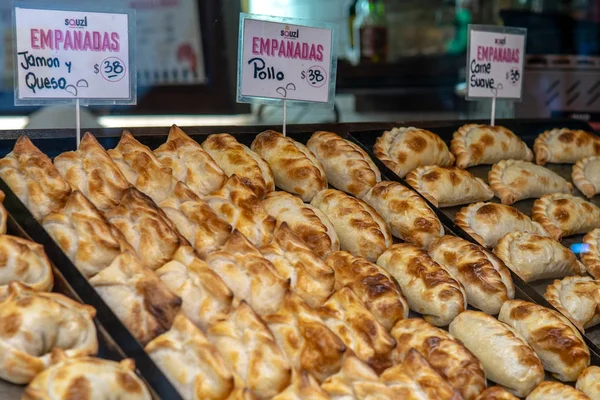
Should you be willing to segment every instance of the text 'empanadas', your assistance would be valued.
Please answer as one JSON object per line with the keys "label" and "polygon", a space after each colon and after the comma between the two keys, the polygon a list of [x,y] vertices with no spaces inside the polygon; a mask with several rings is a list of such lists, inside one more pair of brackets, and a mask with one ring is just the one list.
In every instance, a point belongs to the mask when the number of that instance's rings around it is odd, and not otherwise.
{"label": "text 'empanadas'", "polygon": [[533,220],[541,224],[548,233],[554,238],[559,241],[564,237],[587,232],[600,227],[600,208],[592,203],[573,195],[557,193],[543,196],[535,201],[532,212],[532,216]]}
{"label": "text 'empanadas'", "polygon": [[591,157],[587,157],[576,162],[572,169],[571,177],[574,184],[586,197],[590,198],[594,197],[597,193],[600,193],[600,156],[595,156]]}
{"label": "text 'empanadas'", "polygon": [[588,276],[572,276],[566,277],[561,280],[555,280],[552,284],[547,287],[544,298],[583,332],[585,328],[588,328],[600,323],[600,281],[594,279]]}
{"label": "text 'empanadas'", "polygon": [[536,163],[542,165],[549,163],[574,163],[586,157],[600,155],[600,138],[592,133],[586,132],[582,130],[573,130],[566,128],[549,130],[544,132],[537,137],[534,143],[534,149],[536,157]]}

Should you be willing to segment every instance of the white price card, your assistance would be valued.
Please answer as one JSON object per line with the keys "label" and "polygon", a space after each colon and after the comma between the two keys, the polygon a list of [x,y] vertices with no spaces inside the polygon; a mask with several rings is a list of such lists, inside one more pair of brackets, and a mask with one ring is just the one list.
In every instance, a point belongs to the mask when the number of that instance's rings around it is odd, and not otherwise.
{"label": "white price card", "polygon": [[490,98],[500,98],[516,100],[520,100],[522,95],[523,70],[527,29],[519,28],[479,25],[469,25],[469,36],[467,63],[466,85],[467,89],[466,94],[467,99]]}
{"label": "white price card", "polygon": [[135,14],[132,10],[116,11],[86,11],[79,8],[71,10],[38,7],[34,8],[17,4],[14,10],[15,44],[14,64],[17,71],[15,82],[15,105],[26,104],[75,103],[78,99],[82,105],[99,104],[136,104],[136,76],[134,50]]}
{"label": "white price card", "polygon": [[337,31],[335,24],[286,18],[241,14],[240,22],[238,68],[238,102],[279,103],[284,99],[289,104],[311,104],[332,108],[334,103],[337,61],[336,47]]}

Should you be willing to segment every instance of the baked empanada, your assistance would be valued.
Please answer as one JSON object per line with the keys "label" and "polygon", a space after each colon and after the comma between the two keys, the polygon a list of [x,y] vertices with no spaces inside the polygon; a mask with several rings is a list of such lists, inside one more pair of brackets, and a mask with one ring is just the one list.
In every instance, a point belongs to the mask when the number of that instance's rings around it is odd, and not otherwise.
{"label": "baked empanada", "polygon": [[155,150],[154,154],[160,163],[165,167],[170,168],[175,179],[187,185],[196,195],[201,196],[207,195],[221,188],[225,182],[227,177],[223,171],[206,151],[203,150],[199,143],[192,139],[181,129],[174,124],[170,129],[167,141]]}
{"label": "baked empanada", "polygon": [[90,279],[90,283],[114,313],[140,343],[145,344],[159,335],[170,329],[174,318],[179,311],[182,303],[181,298],[172,293],[153,271],[143,266],[139,259],[130,252],[126,251],[113,260],[112,264]]}
{"label": "baked empanada", "polygon": [[206,333],[209,340],[221,354],[229,367],[253,393],[258,399],[268,399],[280,392],[289,385],[291,378],[291,370],[290,365],[282,351],[278,347],[272,333],[265,324],[246,302],[242,301],[239,306],[223,319],[210,326]]}
{"label": "baked empanada", "polygon": [[257,135],[250,148],[267,162],[273,173],[275,185],[283,190],[299,196],[303,201],[310,202],[318,192],[327,188],[327,177],[321,163],[306,146],[278,132],[268,130]]}
{"label": "baked empanada", "polygon": [[549,303],[551,304],[583,332],[585,328],[591,327],[600,323],[600,281],[587,276],[573,276],[566,277],[561,280],[555,280],[553,284],[549,285],[544,296]]}
{"label": "baked empanada", "polygon": [[541,224],[548,233],[555,239],[560,241],[563,237],[588,232],[596,228],[600,228],[600,208],[593,204],[579,197],[566,194],[557,193],[543,196],[535,201],[532,212],[532,219]]}
{"label": "baked empanada", "polygon": [[461,127],[454,133],[450,148],[456,159],[456,166],[460,168],[466,168],[477,165],[484,164],[494,164],[505,159],[533,161],[533,153],[521,139],[510,130],[501,126],[494,126],[474,124],[466,124]]}
{"label": "baked empanada", "polygon": [[495,203],[490,203],[478,202],[462,208],[456,215],[455,219],[455,223],[480,244],[487,248],[491,248],[495,247],[499,239],[508,233],[519,231],[534,233],[541,236],[549,236],[541,225],[511,206]]}
{"label": "baked empanada", "polygon": [[475,400],[518,400],[518,398],[499,386],[494,386],[487,389],[480,394]]}
{"label": "baked empanada", "polygon": [[314,400],[330,400],[329,396],[319,385],[316,379],[306,371],[299,371],[295,369],[292,372],[292,383],[283,391],[272,398],[272,400],[303,400],[307,399]]}
{"label": "baked empanada", "polygon": [[354,195],[360,198],[373,186],[381,180],[381,173],[368,154],[357,145],[331,132],[319,131],[313,134],[307,143],[307,147],[311,150],[321,163],[325,171],[330,185],[338,189]]}
{"label": "baked empanada", "polygon": [[343,362],[342,367],[338,373],[328,378],[321,386],[329,395],[331,399],[340,400],[392,400],[394,397],[392,391],[379,378],[377,374],[366,364],[352,355],[348,355]]}
{"label": "baked empanada", "polygon": [[423,199],[416,193],[398,182],[382,181],[369,190],[362,199],[376,210],[384,219],[390,228],[392,235],[415,245],[426,248],[430,243],[444,234],[444,228],[436,215]]}
{"label": "baked empanada", "polygon": [[534,143],[534,149],[536,157],[536,163],[542,165],[549,163],[574,163],[586,157],[593,156],[600,156],[600,138],[592,133],[586,132],[582,130],[573,130],[566,128],[548,130],[544,132],[537,137]]}
{"label": "baked empanada", "polygon": [[556,378],[564,382],[575,381],[582,371],[590,365],[590,352],[578,330],[569,322],[567,318],[555,311],[533,303],[521,300],[511,300],[504,303],[498,317],[499,320],[509,325],[524,338],[533,349],[542,362],[544,368]]}
{"label": "baked empanada", "polygon": [[275,218],[280,223],[285,222],[306,244],[318,256],[323,258],[331,252],[339,250],[340,246],[339,240],[336,232],[329,218],[320,210],[312,205],[303,203],[301,199],[286,192],[279,191],[269,193],[262,202],[262,206],[265,212]]}
{"label": "baked empanada", "polygon": [[425,320],[436,326],[446,326],[467,307],[467,300],[464,288],[460,282],[454,278],[445,269],[432,259],[426,251],[410,244],[403,243],[390,246],[377,260],[377,264],[387,270],[397,281],[403,293],[406,297],[410,309],[422,314]]}
{"label": "baked empanada", "polygon": [[251,189],[259,199],[263,199],[268,193],[273,191],[275,187],[273,174],[267,162],[257,154],[246,146],[240,143],[230,134],[212,134],[202,143],[202,147],[206,152],[210,154],[215,161],[227,176],[236,175],[241,179],[243,183]]}
{"label": "baked empanada", "polygon": [[78,303],[60,294],[37,292],[18,282],[9,283],[8,296],[0,304],[0,378],[16,384],[27,384],[39,373],[50,366],[54,349],[63,349],[66,357],[79,357],[96,354],[98,350],[98,342],[93,319],[96,313],[93,307]]}
{"label": "baked empanada", "polygon": [[284,280],[290,282],[290,288],[297,294],[312,308],[320,307],[334,291],[335,279],[333,270],[311,250],[306,245],[284,222],[276,229],[271,242],[259,248],[263,256],[272,263],[279,276]]}
{"label": "baked empanada", "polygon": [[595,156],[591,157],[587,157],[578,161],[573,165],[571,177],[574,184],[586,197],[590,198],[594,197],[597,193],[600,193],[600,156]]}
{"label": "baked empanada", "polygon": [[14,145],[13,151],[0,160],[0,176],[36,219],[40,220],[51,212],[60,210],[66,201],[71,189],[68,183],[62,178],[50,159],[33,144],[27,136],[21,136]]}
{"label": "baked empanada", "polygon": [[361,256],[370,261],[375,261],[384,250],[392,244],[392,238],[389,229],[384,220],[370,205],[339,190],[327,189],[317,194],[310,203],[328,216],[334,227],[338,236],[342,250],[346,250],[356,256]]}
{"label": "baked empanada", "polygon": [[382,136],[378,137],[373,149],[374,155],[386,165],[390,169],[399,176],[403,177],[416,167],[427,165],[433,165],[448,166],[454,164],[455,158],[440,137],[430,131],[413,127],[402,127],[400,128],[394,128],[390,131],[385,131]]}
{"label": "baked empanada", "polygon": [[557,382],[546,381],[541,383],[527,396],[526,400],[590,400],[590,398],[582,392],[570,386]]}
{"label": "baked empanada", "polygon": [[573,190],[572,184],[567,181],[559,175],[548,169],[530,162],[510,159],[511,160],[503,160],[498,163],[493,165],[488,175],[488,180],[496,196],[500,199],[503,204],[512,204],[520,200],[531,198],[538,198],[544,195],[555,193],[564,193],[571,194]]}
{"label": "baked empanada", "polygon": [[62,153],[54,159],[54,165],[61,175],[70,185],[73,190],[78,190],[93,204],[102,212],[106,212],[118,205],[123,195],[130,186],[130,184],[104,148],[100,144],[91,133],[87,132],[82,138],[77,150]]}
{"label": "baked empanada", "polygon": [[480,361],[460,342],[445,331],[430,324],[419,318],[412,318],[398,321],[391,331],[391,334],[397,342],[396,348],[392,351],[392,359],[395,364],[401,364],[407,357],[413,349],[419,352],[431,365],[440,374],[467,400],[471,400],[478,396],[486,387],[486,378]]}
{"label": "baked empanada", "polygon": [[496,315],[505,301],[514,298],[515,288],[509,270],[502,260],[489,251],[482,247],[455,236],[445,236],[430,244],[428,251],[433,260],[441,265],[463,284],[467,295],[468,303],[488,314]]}
{"label": "baked empanada", "polygon": [[585,273],[585,268],[577,259],[574,253],[552,238],[526,232],[514,232],[506,235],[499,240],[494,250],[495,254],[504,261],[505,265],[527,282],[537,281],[535,280],[560,278],[571,275],[580,275]]}
{"label": "baked empanada", "polygon": [[589,396],[591,400],[596,400],[600,399],[600,367],[596,366],[591,366],[584,370],[577,380],[576,384],[576,388],[584,393]]}
{"label": "baked empanada", "polygon": [[481,179],[474,176],[469,172],[463,169],[456,167],[443,167],[431,165],[416,168],[407,174],[406,178],[406,182],[437,207],[447,207],[471,203],[481,201],[487,201],[493,198],[494,194],[491,188]]}
{"label": "baked empanada", "polygon": [[600,228],[597,228],[585,235],[583,239],[584,248],[580,256],[587,272],[596,279],[600,279]]}
{"label": "baked empanada", "polygon": [[335,285],[338,290],[345,286],[352,290],[368,309],[387,330],[391,329],[397,321],[408,317],[409,307],[396,280],[384,269],[378,265],[370,262],[361,257],[355,257],[345,251],[338,251],[329,254],[325,261],[335,272]]}
{"label": "baked empanada", "polygon": [[541,361],[523,337],[516,332],[513,328],[489,315],[479,311],[465,311],[455,318],[449,326],[449,333],[463,343],[481,362],[487,378],[499,384],[518,397],[523,397],[530,393],[544,378],[544,371]]}

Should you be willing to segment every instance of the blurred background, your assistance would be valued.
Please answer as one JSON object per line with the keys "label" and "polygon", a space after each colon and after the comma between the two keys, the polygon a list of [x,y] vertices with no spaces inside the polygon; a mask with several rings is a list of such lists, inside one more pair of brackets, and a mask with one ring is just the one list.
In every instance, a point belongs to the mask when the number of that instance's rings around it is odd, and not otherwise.
{"label": "blurred background", "polygon": [[[137,9],[138,105],[130,107],[93,107],[86,109],[82,122],[84,127],[165,126],[175,123],[182,125],[212,125],[281,124],[282,108],[237,104],[235,99],[239,13],[246,12],[335,22],[339,29],[336,107],[332,110],[288,109],[288,122],[293,123],[350,122],[489,118],[490,103],[486,102],[469,102],[464,100],[465,61],[468,23],[528,27],[526,67],[523,100],[519,103],[498,101],[497,118],[528,117],[576,117],[595,123],[600,122],[600,0],[148,0],[113,0]],[[4,129],[73,127],[73,108],[14,107],[11,0],[0,0],[0,126]]]}

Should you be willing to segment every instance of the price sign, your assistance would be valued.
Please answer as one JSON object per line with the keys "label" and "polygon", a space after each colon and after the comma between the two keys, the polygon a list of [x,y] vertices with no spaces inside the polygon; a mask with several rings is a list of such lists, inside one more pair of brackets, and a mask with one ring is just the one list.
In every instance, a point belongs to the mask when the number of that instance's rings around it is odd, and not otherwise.
{"label": "price sign", "polygon": [[81,104],[136,104],[136,89],[135,62],[133,57],[135,22],[133,11],[91,11],[76,9],[58,9],[32,8],[17,3],[14,14],[15,38],[15,67],[17,71],[15,98],[15,105],[25,104],[74,103],[79,100]]}
{"label": "price sign", "polygon": [[329,107],[333,107],[335,91],[336,62],[337,58],[334,45],[337,41],[337,29],[330,23],[241,14],[239,37],[238,77],[238,102],[248,102],[271,103],[285,100],[289,104],[301,102]]}

